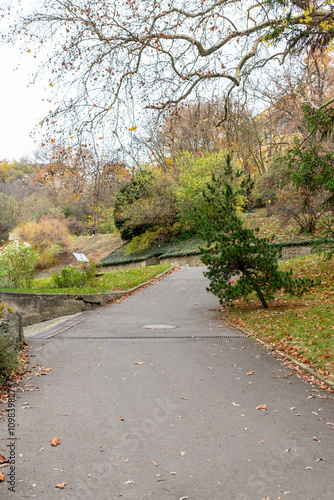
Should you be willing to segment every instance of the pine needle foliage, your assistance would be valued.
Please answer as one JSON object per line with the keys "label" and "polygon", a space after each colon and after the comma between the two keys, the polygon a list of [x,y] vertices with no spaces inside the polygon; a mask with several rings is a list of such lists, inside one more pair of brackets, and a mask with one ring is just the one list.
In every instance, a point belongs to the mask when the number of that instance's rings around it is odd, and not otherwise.
{"label": "pine needle foliage", "polygon": [[259,237],[259,228],[253,229],[246,228],[237,213],[238,201],[241,196],[248,197],[254,185],[249,177],[245,177],[240,183],[234,182],[243,175],[241,171],[234,172],[231,166],[231,156],[227,155],[225,169],[220,177],[212,176],[212,180],[203,194],[209,209],[195,211],[199,234],[207,245],[201,248],[201,261],[209,267],[205,274],[210,280],[209,290],[219,298],[221,304],[232,303],[235,299],[249,296],[254,291],[264,308],[268,308],[268,302],[274,299],[276,292],[283,288],[288,293],[301,296],[312,284],[312,280],[308,278],[294,278],[292,270],[288,271],[280,271],[278,261],[282,253],[282,247],[272,245],[272,238]]}

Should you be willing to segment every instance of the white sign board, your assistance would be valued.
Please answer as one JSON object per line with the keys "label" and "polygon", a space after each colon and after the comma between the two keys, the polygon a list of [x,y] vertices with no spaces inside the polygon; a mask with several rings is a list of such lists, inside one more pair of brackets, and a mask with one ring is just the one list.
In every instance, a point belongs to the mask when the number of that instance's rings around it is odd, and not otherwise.
{"label": "white sign board", "polygon": [[73,254],[78,261],[81,262],[89,262],[89,259],[82,253],[77,253],[73,252]]}
{"label": "white sign board", "polygon": [[19,237],[14,233],[9,233],[8,240],[10,241],[19,240]]}

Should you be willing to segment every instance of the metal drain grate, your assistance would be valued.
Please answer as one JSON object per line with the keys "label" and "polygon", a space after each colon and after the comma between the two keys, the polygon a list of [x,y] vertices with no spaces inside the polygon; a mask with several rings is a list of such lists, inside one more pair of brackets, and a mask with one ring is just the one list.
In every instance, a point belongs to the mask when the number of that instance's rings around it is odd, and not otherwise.
{"label": "metal drain grate", "polygon": [[[248,337],[245,335],[219,335],[197,336],[115,336],[93,337],[80,337],[76,336],[70,337],[62,337],[58,335],[53,337],[52,336],[52,340],[110,340],[139,340],[146,339],[144,340],[155,339],[196,339],[243,339]],[[34,340],[51,340],[51,339],[44,339],[30,338],[29,341]]]}

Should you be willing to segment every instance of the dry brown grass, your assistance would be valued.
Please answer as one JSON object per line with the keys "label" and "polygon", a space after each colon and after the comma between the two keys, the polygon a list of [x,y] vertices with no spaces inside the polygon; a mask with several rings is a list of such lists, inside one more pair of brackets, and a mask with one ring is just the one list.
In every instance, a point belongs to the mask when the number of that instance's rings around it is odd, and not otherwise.
{"label": "dry brown grass", "polygon": [[103,234],[92,236],[70,237],[70,243],[66,250],[66,254],[63,255],[57,264],[38,274],[39,277],[45,276],[49,275],[51,271],[55,271],[61,268],[69,265],[78,266],[80,265],[73,256],[73,252],[84,253],[87,258],[93,258],[97,262],[99,262],[117,248],[123,244],[123,242],[118,234]]}

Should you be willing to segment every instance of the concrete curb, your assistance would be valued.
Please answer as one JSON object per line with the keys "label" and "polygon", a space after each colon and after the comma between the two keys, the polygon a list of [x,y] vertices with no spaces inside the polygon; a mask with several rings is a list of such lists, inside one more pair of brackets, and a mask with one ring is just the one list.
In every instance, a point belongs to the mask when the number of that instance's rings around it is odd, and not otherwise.
{"label": "concrete curb", "polygon": [[258,338],[256,336],[240,327],[235,326],[233,323],[231,323],[225,316],[224,319],[228,324],[232,328],[237,330],[251,338],[260,343],[268,349],[284,358],[285,358],[292,362],[306,372],[319,380],[333,390],[334,390],[334,382],[325,378],[308,366],[300,362],[291,356],[285,353],[274,348],[269,344]]}

